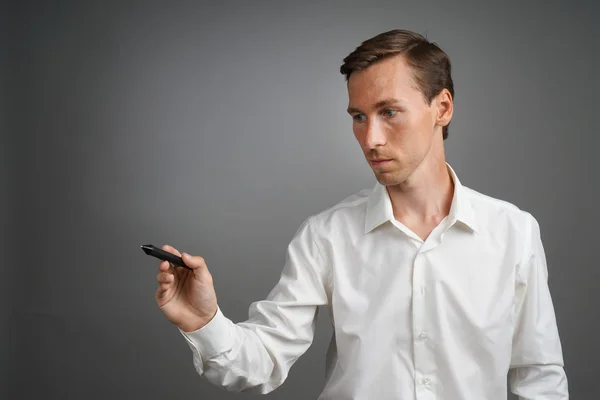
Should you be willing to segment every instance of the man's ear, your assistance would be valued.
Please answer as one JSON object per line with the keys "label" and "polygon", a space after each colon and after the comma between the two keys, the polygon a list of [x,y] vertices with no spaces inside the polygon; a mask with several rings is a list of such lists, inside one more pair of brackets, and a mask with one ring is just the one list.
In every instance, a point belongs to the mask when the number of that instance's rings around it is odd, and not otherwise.
{"label": "man's ear", "polygon": [[452,118],[453,114],[453,101],[452,96],[448,89],[444,88],[434,99],[434,103],[436,107],[437,111],[436,124],[443,127],[449,124]]}

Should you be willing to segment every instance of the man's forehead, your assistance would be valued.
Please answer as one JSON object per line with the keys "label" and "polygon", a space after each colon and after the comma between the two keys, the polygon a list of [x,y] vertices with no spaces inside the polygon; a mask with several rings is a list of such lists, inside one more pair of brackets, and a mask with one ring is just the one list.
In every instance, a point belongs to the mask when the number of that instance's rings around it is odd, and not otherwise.
{"label": "man's forehead", "polygon": [[348,94],[350,103],[373,103],[385,99],[396,98],[403,92],[402,85],[398,85],[398,80],[391,78],[386,78],[382,77],[371,81],[364,81],[354,85],[350,84],[348,87]]}
{"label": "man's forehead", "polygon": [[415,90],[418,90],[411,79],[402,79],[398,77],[382,75],[376,76],[371,79],[358,79],[355,81],[349,82],[348,89],[349,106],[364,107],[370,107],[383,100],[395,100],[400,102],[413,95]]}

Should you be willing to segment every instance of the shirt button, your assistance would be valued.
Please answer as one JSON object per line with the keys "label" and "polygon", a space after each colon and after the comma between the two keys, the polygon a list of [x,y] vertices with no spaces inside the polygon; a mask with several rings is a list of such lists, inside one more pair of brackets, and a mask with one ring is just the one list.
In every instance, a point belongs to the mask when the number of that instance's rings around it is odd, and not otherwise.
{"label": "shirt button", "polygon": [[426,339],[428,337],[427,333],[423,332],[421,332],[419,336],[420,336],[421,339]]}
{"label": "shirt button", "polygon": [[423,378],[421,381],[422,384],[425,385],[429,385],[430,381],[430,379],[428,378]]}

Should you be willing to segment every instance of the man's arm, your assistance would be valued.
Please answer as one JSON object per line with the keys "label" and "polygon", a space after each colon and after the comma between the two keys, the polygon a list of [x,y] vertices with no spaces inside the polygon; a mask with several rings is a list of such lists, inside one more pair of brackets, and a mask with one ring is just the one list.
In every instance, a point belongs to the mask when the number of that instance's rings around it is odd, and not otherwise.
{"label": "man's arm", "polygon": [[563,367],[562,349],[557,327],[554,309],[548,285],[548,271],[538,223],[532,215],[528,214],[527,235],[523,259],[517,268],[517,277],[515,314],[516,318],[509,382],[512,393],[518,395],[520,400],[565,400],[569,398],[567,379]]}
{"label": "man's arm", "polygon": [[286,261],[279,281],[265,300],[253,303],[249,308],[249,320],[236,324],[223,315],[219,308],[215,316],[208,324],[194,332],[185,332],[179,329],[192,349],[194,365],[198,373],[217,385],[231,391],[242,391],[265,394],[272,391],[284,382],[292,365],[311,345],[314,335],[318,306],[327,304],[328,268],[319,248],[312,231],[311,219],[306,219],[298,230],[287,248]]}

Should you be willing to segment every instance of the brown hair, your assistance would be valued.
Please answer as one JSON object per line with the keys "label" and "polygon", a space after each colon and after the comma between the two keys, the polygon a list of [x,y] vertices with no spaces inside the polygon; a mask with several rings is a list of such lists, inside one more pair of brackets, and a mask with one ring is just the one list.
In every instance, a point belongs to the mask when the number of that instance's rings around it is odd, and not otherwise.
{"label": "brown hair", "polygon": [[[383,59],[402,54],[408,64],[415,72],[414,78],[420,90],[429,104],[437,94],[439,94],[446,87],[454,99],[454,89],[451,74],[451,64],[448,55],[434,43],[430,42],[423,36],[417,33],[406,30],[393,30],[379,34],[365,41],[343,60],[344,64],[340,68],[340,72],[345,75],[347,82],[353,72],[362,70]],[[443,139],[448,138],[448,125],[443,127]]]}

